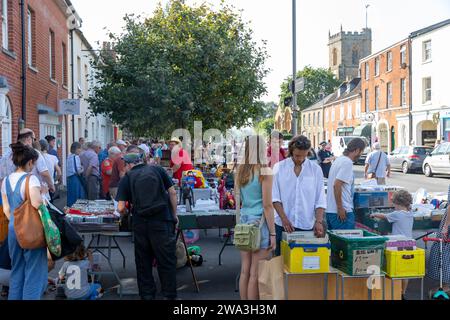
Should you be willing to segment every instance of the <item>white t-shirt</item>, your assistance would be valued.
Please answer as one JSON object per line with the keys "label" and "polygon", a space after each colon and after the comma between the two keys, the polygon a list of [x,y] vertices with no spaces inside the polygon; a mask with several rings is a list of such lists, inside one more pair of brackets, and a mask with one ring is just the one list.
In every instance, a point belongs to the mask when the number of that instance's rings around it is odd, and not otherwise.
{"label": "white t-shirt", "polygon": [[327,213],[337,213],[337,206],[335,197],[334,192],[334,185],[336,180],[340,180],[344,182],[344,184],[342,187],[342,202],[343,206],[347,213],[353,212],[353,200],[354,180],[353,163],[351,159],[346,156],[341,156],[333,163],[329,173],[327,195]]}
{"label": "white t-shirt", "polygon": [[41,184],[44,182],[45,182],[42,178],[41,173],[46,172],[44,171],[49,171],[49,169],[47,166],[45,159],[42,154],[42,153],[38,151],[39,155],[38,159],[35,163],[33,169],[31,173],[38,178]]}
{"label": "white t-shirt", "polygon": [[56,181],[54,181],[55,175],[55,166],[58,165],[59,161],[57,157],[49,154],[48,153],[44,153],[43,156],[45,160],[49,173],[53,183]]}
{"label": "white t-shirt", "polygon": [[[22,172],[18,173],[12,173],[9,177],[9,181],[11,185],[12,193],[15,189],[18,182],[23,175],[26,175],[26,173]],[[33,175],[30,177],[29,188],[30,192],[33,187],[39,187],[41,186],[39,181],[37,177]],[[20,191],[22,199],[26,198],[25,197],[25,184],[26,178],[25,178],[21,186]],[[6,183],[7,179],[5,178],[2,183],[1,191],[2,195],[6,195],[7,194],[6,189]]]}
{"label": "white t-shirt", "polygon": [[392,223],[392,235],[402,235],[412,239],[413,233],[414,216],[412,212],[402,211],[395,211],[386,215],[388,222]]}

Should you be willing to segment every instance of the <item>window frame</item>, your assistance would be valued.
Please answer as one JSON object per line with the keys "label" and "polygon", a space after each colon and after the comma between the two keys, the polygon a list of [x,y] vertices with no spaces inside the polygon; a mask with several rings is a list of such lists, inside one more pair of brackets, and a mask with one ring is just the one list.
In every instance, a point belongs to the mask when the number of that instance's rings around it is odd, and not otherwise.
{"label": "window frame", "polygon": [[1,21],[2,41],[2,48],[9,51],[10,48],[9,43],[9,16],[8,12],[9,8],[9,1],[7,0],[1,0],[1,16],[0,14]]}
{"label": "window frame", "polygon": [[365,89],[365,111],[366,113],[370,112],[370,101],[369,90],[367,89]]}
{"label": "window frame", "polygon": [[379,109],[380,92],[379,86],[375,86],[375,90],[374,88],[375,94],[374,92],[375,98],[375,111],[378,111]]}
{"label": "window frame", "polygon": [[[432,59],[432,52],[431,43],[431,39],[430,39],[422,42],[422,62],[425,63],[430,62]],[[427,44],[429,44],[429,47],[427,51],[427,48]],[[429,53],[429,57],[427,59],[427,53]]]}
{"label": "window frame", "polygon": [[374,60],[374,67],[375,77],[379,76],[380,74],[380,58],[379,56],[377,57]]}
{"label": "window frame", "polygon": [[393,67],[393,56],[392,51],[388,51],[386,55],[386,71],[388,72],[392,71]]}
{"label": "window frame", "polygon": [[56,63],[55,59],[56,57],[55,38],[55,34],[54,32],[51,28],[49,31],[49,71],[50,79],[54,81],[56,81]]}
{"label": "window frame", "polygon": [[[426,77],[422,79],[422,100],[423,104],[430,103],[432,100],[432,82],[431,77]],[[428,81],[429,79],[429,87],[425,87]],[[429,100],[428,97],[428,91],[429,93]]]}
{"label": "window frame", "polygon": [[406,106],[406,92],[407,94],[406,85],[406,78],[401,78],[400,81],[400,92],[401,90],[400,99],[401,99],[400,104],[402,106]]}
{"label": "window frame", "polygon": [[393,89],[392,82],[388,82],[386,85],[386,108],[391,108],[393,105]]}
{"label": "window frame", "polygon": [[365,80],[369,80],[370,76],[370,71],[369,62],[365,62]]}
{"label": "window frame", "polygon": [[401,66],[405,63],[406,65],[406,45],[402,45],[400,48],[400,66]]}

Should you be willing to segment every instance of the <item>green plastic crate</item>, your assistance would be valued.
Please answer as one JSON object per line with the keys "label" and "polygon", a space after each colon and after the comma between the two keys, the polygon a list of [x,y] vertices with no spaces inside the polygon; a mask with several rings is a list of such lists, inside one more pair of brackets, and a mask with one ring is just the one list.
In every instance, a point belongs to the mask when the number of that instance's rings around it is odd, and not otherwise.
{"label": "green plastic crate", "polygon": [[336,234],[332,231],[329,231],[331,246],[331,262],[333,267],[338,269],[351,276],[364,275],[373,273],[370,269],[371,266],[376,266],[381,272],[381,267],[383,266],[385,243],[388,239],[385,237],[363,230],[363,237],[358,237],[352,238],[346,237]]}

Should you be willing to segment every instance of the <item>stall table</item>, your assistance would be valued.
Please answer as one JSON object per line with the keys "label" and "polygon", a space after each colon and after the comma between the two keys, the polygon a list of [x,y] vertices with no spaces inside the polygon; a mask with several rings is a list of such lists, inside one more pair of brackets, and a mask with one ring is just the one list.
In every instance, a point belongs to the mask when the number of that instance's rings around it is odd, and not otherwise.
{"label": "stall table", "polygon": [[[289,278],[295,277],[300,277],[312,279],[323,275],[324,280],[323,287],[323,300],[328,300],[329,280],[329,275],[335,275],[335,297],[337,301],[339,298],[338,283],[338,279],[339,273],[337,269],[331,268],[329,272],[319,273],[292,273],[284,269],[285,283],[285,294],[286,300],[291,300],[289,299],[294,297],[297,292],[291,294],[289,287],[289,282],[290,284]],[[309,300],[314,298],[309,294]],[[311,288],[316,288],[316,286],[312,286]],[[307,293],[310,294],[310,292]]]}

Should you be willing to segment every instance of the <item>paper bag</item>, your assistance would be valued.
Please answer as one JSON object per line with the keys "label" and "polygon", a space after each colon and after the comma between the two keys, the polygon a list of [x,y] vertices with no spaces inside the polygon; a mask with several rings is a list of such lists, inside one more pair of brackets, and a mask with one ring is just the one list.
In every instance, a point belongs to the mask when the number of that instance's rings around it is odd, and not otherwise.
{"label": "paper bag", "polygon": [[285,300],[284,276],[283,265],[283,259],[280,255],[280,257],[275,257],[270,260],[264,260],[259,262],[258,271],[258,280],[260,300]]}

